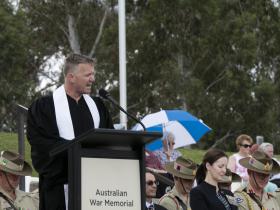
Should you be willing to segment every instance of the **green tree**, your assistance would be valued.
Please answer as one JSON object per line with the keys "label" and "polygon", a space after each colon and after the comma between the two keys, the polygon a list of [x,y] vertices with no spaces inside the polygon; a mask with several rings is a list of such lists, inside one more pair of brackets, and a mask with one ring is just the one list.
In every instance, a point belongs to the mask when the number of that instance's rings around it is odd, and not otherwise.
{"label": "green tree", "polygon": [[[166,109],[182,108],[202,119],[213,129],[212,133],[200,141],[198,146],[207,148],[221,140],[228,143],[217,145],[229,149],[234,149],[234,138],[241,133],[246,133],[252,136],[259,135],[264,135],[267,140],[274,142],[280,138],[279,129],[280,104],[279,59],[279,9],[273,1],[267,0],[232,1],[216,0],[203,1],[199,0],[143,0],[143,1],[126,1],[127,25],[127,71],[128,111],[136,115],[143,116],[148,113]],[[117,1],[31,0],[21,0],[22,6],[28,18],[28,25],[33,31],[32,37],[34,45],[29,48],[36,52],[37,61],[41,64],[50,56],[60,51],[64,54],[71,52],[80,52],[97,58],[97,88],[107,85],[114,97],[118,99],[118,32],[116,7]],[[114,110],[114,117],[119,112]],[[43,69],[38,68],[38,73]]]}
{"label": "green tree", "polygon": [[271,141],[271,136],[275,135],[277,121],[275,116],[279,116],[279,110],[276,106],[271,110],[279,99],[275,90],[275,75],[278,69],[279,9],[270,1],[248,1],[240,3],[239,1],[162,1],[140,1],[133,18],[128,24],[128,52],[129,56],[128,65],[128,73],[129,101],[132,105],[134,112],[139,111],[143,114],[150,112],[157,111],[161,108],[184,108],[202,119],[213,128],[212,134],[200,142],[200,146],[207,148],[223,137],[228,143],[225,148],[233,147],[235,137],[241,133],[247,133],[253,136],[261,134]]}
{"label": "green tree", "polygon": [[36,79],[34,73],[34,54],[30,51],[29,46],[32,42],[29,38],[30,32],[25,23],[25,14],[21,11],[15,12],[12,6],[6,1],[0,1],[0,26],[1,30],[0,35],[0,46],[1,44],[0,60],[1,71],[0,82],[1,86],[0,93],[1,102],[0,100],[0,130],[11,130],[15,129],[16,109],[14,105],[18,103],[25,105],[29,103],[30,95],[34,92],[35,86],[34,82]]}

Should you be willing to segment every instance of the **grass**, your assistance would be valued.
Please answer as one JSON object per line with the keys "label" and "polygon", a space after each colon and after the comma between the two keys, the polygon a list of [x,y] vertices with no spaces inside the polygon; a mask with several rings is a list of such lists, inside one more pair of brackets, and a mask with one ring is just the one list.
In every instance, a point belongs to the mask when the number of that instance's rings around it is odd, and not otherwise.
{"label": "grass", "polygon": [[[16,133],[8,133],[0,132],[0,150],[8,150],[16,152],[18,152],[18,137]],[[180,151],[183,155],[185,157],[189,158],[193,160],[197,163],[200,163],[205,152],[204,150],[183,149],[182,149],[180,149]],[[25,160],[32,165],[31,157],[30,152],[31,152],[30,147],[30,146],[27,140],[25,140]],[[37,172],[34,169],[33,172],[32,176],[38,176]]]}
{"label": "grass", "polygon": [[[204,155],[206,151],[206,150],[193,149],[186,147],[188,148],[180,148],[179,150],[185,158],[188,158],[199,164],[201,163]],[[227,152],[225,153],[229,156],[234,153],[230,152]]]}
{"label": "grass", "polygon": [[[0,150],[8,150],[16,152],[18,152],[18,137],[16,133],[10,133],[0,132]],[[30,154],[31,152],[30,146],[27,140],[25,140],[25,157],[24,157],[27,162],[31,165],[32,165],[31,156]],[[33,176],[38,176],[37,172],[34,169],[32,175]]]}
{"label": "grass", "polygon": [[[18,152],[18,138],[16,133],[8,133],[0,132],[0,150],[9,150],[13,151]],[[205,150],[199,150],[187,149],[183,148],[178,150],[182,153],[184,157],[189,158],[196,162],[196,163],[200,163],[205,152]],[[25,160],[32,165],[30,153],[30,146],[27,140],[25,140]],[[33,172],[32,176],[38,176],[38,175],[34,169]]]}
{"label": "grass", "polygon": [[179,149],[179,150],[185,158],[188,158],[192,160],[197,163],[200,163],[202,160],[204,153],[205,155],[205,150],[201,150],[186,148],[183,148]]}
{"label": "grass", "polygon": [[[8,150],[18,152],[18,138],[16,133],[8,133],[0,132],[0,150]],[[197,163],[201,163],[204,153],[205,155],[205,150],[192,149],[188,148],[182,148],[178,150],[182,153],[182,154],[184,157],[192,159],[193,161]],[[25,140],[25,160],[32,165],[30,151],[31,153],[30,146],[27,140]],[[32,175],[33,176],[38,176],[37,172],[34,169]],[[274,156],[278,159],[280,158],[280,155],[278,155]],[[228,154],[226,155],[230,155],[233,153],[229,152],[225,152]]]}
{"label": "grass", "polygon": [[[182,148],[178,150],[182,153],[182,154],[184,157],[192,159],[194,162],[198,163],[198,164],[202,162],[203,155],[205,154],[206,150],[202,150],[186,148]],[[225,151],[228,156],[228,157],[233,154],[235,153],[233,152],[229,152]],[[273,156],[279,160],[280,159],[280,155],[278,154],[279,155],[275,155]]]}

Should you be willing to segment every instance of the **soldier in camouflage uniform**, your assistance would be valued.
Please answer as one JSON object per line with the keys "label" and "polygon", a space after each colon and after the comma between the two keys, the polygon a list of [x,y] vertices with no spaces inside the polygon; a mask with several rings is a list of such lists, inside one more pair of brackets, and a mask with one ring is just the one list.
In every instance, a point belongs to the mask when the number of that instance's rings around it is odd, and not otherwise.
{"label": "soldier in camouflage uniform", "polygon": [[252,156],[241,159],[239,162],[241,165],[248,169],[249,180],[247,186],[240,187],[234,194],[234,198],[233,202],[235,202],[238,207],[238,209],[243,210],[280,210],[280,190],[272,193],[268,192],[264,192],[264,188],[268,182],[270,175],[274,173],[278,173],[280,168],[277,162],[272,159],[264,153],[260,151],[257,151],[252,154]]}
{"label": "soldier in camouflage uniform", "polygon": [[241,182],[241,178],[238,174],[231,172],[231,170],[227,168],[226,170],[226,174],[223,176],[221,181],[219,181],[219,185],[218,183],[220,189],[232,191],[231,186],[233,182]]}
{"label": "soldier in camouflage uniform", "polygon": [[190,209],[189,204],[189,193],[192,187],[196,173],[197,168],[197,164],[193,162],[193,161],[189,159],[184,159],[183,157],[179,157],[173,162],[167,163],[165,166],[166,171],[173,175],[175,184],[172,190],[167,193],[159,200],[159,204],[169,210],[188,210]]}
{"label": "soldier in camouflage uniform", "polygon": [[32,169],[28,163],[26,162],[16,153],[8,151],[1,151],[0,154],[0,210],[35,210],[39,209],[38,193],[27,193],[23,191],[16,189],[18,188],[20,176],[24,176],[31,175]]}

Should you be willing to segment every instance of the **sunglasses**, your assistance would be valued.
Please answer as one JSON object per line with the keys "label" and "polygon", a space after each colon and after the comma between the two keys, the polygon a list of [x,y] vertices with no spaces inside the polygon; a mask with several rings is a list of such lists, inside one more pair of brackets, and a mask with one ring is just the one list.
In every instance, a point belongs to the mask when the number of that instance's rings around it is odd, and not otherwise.
{"label": "sunglasses", "polygon": [[152,186],[154,183],[156,186],[160,184],[159,183],[158,181],[153,181],[151,180],[146,182],[147,185]]}
{"label": "sunglasses", "polygon": [[251,148],[253,146],[251,145],[245,144],[241,144],[239,145],[245,148],[249,148],[247,147]]}

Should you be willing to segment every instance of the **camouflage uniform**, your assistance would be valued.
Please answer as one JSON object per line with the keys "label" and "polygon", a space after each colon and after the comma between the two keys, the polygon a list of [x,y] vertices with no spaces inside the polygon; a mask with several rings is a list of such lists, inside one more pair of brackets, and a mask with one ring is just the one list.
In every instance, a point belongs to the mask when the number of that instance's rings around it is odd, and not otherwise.
{"label": "camouflage uniform", "polygon": [[[236,204],[238,205],[238,209],[243,210],[280,210],[280,191],[278,190],[275,192],[265,192],[262,189],[262,197],[260,198],[256,195],[253,187],[248,183],[248,187],[244,186],[240,188],[234,193],[235,199]],[[251,179],[257,184],[255,179],[251,173],[257,172],[258,173],[264,174],[268,176],[272,174],[279,173],[280,169],[279,164],[268,156],[264,152],[260,151],[256,151],[250,156],[239,160],[239,163],[246,168],[251,171],[249,174],[249,182],[250,184]]]}
{"label": "camouflage uniform", "polygon": [[239,210],[280,210],[280,190],[279,190],[275,192],[264,192],[261,201],[254,193],[253,189],[249,187],[241,187],[234,193],[236,205],[237,205]]}
{"label": "camouflage uniform", "polygon": [[159,205],[163,206],[164,207],[168,210],[190,210],[189,204],[185,204],[187,203],[183,202],[184,198],[178,193],[175,187],[173,187],[173,189],[164,195],[159,201]]}
{"label": "camouflage uniform", "polygon": [[[169,173],[173,175],[175,184],[172,190],[164,195],[161,199],[160,198],[159,204],[169,210],[186,210],[190,209],[189,206],[189,201],[186,201],[186,198],[176,189],[177,183],[179,184],[179,180],[183,179],[183,180],[187,181],[192,184],[196,174],[197,168],[197,164],[191,160],[190,159],[186,159],[182,157],[178,157],[175,161],[168,163],[165,164],[165,170]],[[189,194],[190,193],[185,190],[185,192]],[[181,181],[180,185],[182,185]]]}
{"label": "camouflage uniform", "polygon": [[[14,210],[14,209],[11,204],[12,203],[16,209],[21,210],[38,210],[39,208],[39,198],[38,193],[29,193],[19,190],[16,189],[15,191],[16,195],[16,199],[14,200],[12,200],[10,196],[3,190],[0,187],[0,192],[4,194],[4,195],[6,199],[5,199],[1,196],[0,197],[0,210]],[[5,200],[7,199],[11,202],[9,203],[7,200]]]}

